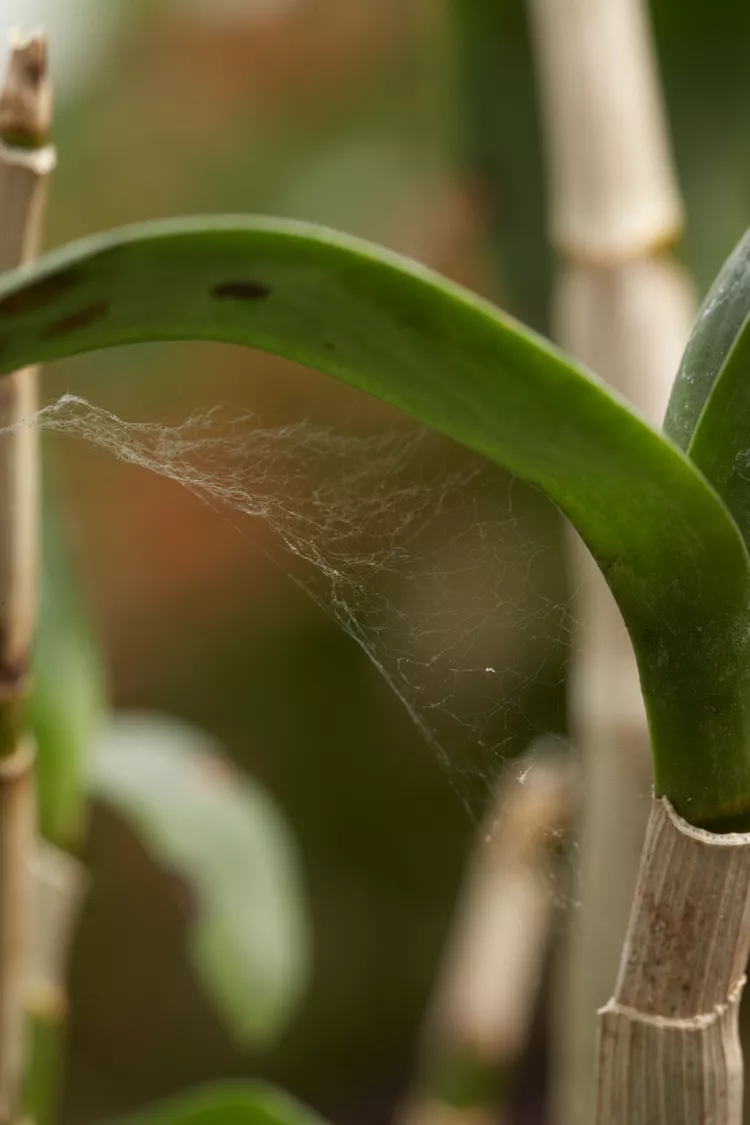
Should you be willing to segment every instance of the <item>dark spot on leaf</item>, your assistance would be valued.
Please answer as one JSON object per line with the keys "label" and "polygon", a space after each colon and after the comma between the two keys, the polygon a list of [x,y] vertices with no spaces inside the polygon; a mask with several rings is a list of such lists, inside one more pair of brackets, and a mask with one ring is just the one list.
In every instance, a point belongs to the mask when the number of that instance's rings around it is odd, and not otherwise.
{"label": "dark spot on leaf", "polygon": [[271,295],[270,287],[259,281],[230,280],[218,284],[212,288],[211,295],[219,299],[250,301],[264,300]]}
{"label": "dark spot on leaf", "polygon": [[333,352],[337,349],[334,343],[330,341],[324,341],[323,345],[326,351]]}
{"label": "dark spot on leaf", "polygon": [[39,339],[44,340],[54,339],[79,329],[86,327],[106,314],[110,306],[110,300],[101,300],[74,312],[56,321],[42,329],[39,335]]}
{"label": "dark spot on leaf", "polygon": [[83,277],[79,270],[69,269],[45,277],[27,287],[0,300],[0,317],[14,316],[32,312],[45,307],[70,289],[81,283]]}

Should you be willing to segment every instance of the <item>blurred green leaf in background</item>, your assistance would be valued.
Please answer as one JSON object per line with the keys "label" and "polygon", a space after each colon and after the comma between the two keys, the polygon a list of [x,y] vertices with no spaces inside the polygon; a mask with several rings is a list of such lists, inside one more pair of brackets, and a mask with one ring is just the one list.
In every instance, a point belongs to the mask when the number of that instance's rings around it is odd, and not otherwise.
{"label": "blurred green leaf in background", "polygon": [[284,1093],[262,1083],[245,1083],[235,1082],[208,1086],[153,1106],[119,1120],[111,1125],[324,1125],[323,1119]]}
{"label": "blurred green leaf in background", "polygon": [[208,735],[183,722],[157,715],[131,714],[114,717],[96,742],[92,756],[92,792],[111,806],[133,829],[159,864],[182,882],[190,905],[190,950],[198,976],[233,1034],[244,1044],[258,1048],[267,1045],[285,1024],[303,992],[308,972],[308,936],[299,867],[289,830],[267,793],[233,766]]}

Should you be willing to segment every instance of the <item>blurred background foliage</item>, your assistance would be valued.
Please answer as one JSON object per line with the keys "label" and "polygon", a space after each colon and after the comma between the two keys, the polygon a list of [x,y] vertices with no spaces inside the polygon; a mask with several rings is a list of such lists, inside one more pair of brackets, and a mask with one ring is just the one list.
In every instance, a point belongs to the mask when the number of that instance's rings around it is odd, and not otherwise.
{"label": "blurred background foliage", "polygon": [[[418,732],[364,655],[271,561],[264,525],[208,506],[182,488],[60,437],[46,437],[47,460],[86,604],[106,657],[111,696],[118,709],[160,709],[202,726],[272,793],[300,839],[314,938],[313,983],[298,1018],[277,1048],[255,1057],[235,1047],[193,982],[185,939],[186,905],[177,885],[159,873],[123,822],[96,806],[85,851],[95,877],[75,952],[65,1117],[72,1124],[119,1112],[206,1078],[250,1074],[277,1080],[340,1122],[380,1122],[409,1077],[419,1026],[474,826]],[[109,226],[166,215],[216,211],[269,212],[322,222],[392,245],[487,294],[544,331],[551,267],[544,234],[542,161],[531,60],[521,0],[106,0],[5,0],[0,20],[49,23],[58,94],[55,136],[60,158],[51,193],[46,240],[48,247]],[[702,291],[750,219],[750,7],[716,0],[709,19],[700,0],[655,0],[652,8],[688,222],[682,249]],[[226,347],[200,345],[129,349],[56,365],[44,375],[46,399],[71,389],[128,418],[180,423],[192,410],[223,402],[256,411],[268,426],[308,417],[340,431],[365,432],[399,422],[384,408],[307,371]],[[510,754],[536,729],[564,728],[562,677],[553,675],[523,698],[524,721],[510,730]],[[553,549],[545,558],[549,591],[560,591],[562,555]],[[521,488],[514,493],[514,514],[539,503]],[[541,521],[554,536],[556,517],[545,510]]]}

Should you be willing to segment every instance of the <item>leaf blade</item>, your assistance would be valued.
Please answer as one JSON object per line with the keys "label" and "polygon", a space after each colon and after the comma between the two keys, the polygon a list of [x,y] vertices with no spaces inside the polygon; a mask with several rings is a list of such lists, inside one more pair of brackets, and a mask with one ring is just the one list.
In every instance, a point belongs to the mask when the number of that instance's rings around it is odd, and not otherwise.
{"label": "leaf blade", "polygon": [[287,1094],[263,1082],[224,1082],[203,1087],[145,1108],[124,1118],[117,1119],[114,1125],[325,1125],[323,1119]]}
{"label": "leaf blade", "polygon": [[735,519],[746,543],[750,544],[750,350],[750,231],[746,231],[723,267],[707,298],[683,357],[664,425],[687,447],[688,455],[720,495]]}
{"label": "leaf blade", "polygon": [[746,542],[750,545],[750,317],[743,325],[717,377],[692,437],[688,451],[691,459],[716,489],[732,514]]}
{"label": "leaf blade", "polygon": [[699,312],[672,388],[664,422],[664,431],[681,449],[688,450],[704,409],[721,374],[722,369],[750,312],[750,230],[739,242],[721,269]]}
{"label": "leaf blade", "polygon": [[205,733],[178,720],[155,715],[132,713],[115,717],[98,740],[92,756],[91,781],[93,792],[126,820],[158,863],[181,878],[199,909],[189,925],[189,951],[198,976],[220,1015],[241,1044],[265,1047],[283,1029],[308,983],[309,943],[297,857],[287,827],[266,792],[230,764]]}
{"label": "leaf blade", "polygon": [[746,691],[750,661],[747,633],[750,574],[746,549],[728,511],[682,453],[656,433],[603,384],[488,304],[420,267],[356,240],[300,224],[230,216],[147,225],[80,243],[0,281],[0,371],[97,348],[147,340],[212,339],[261,348],[318,369],[386,401],[474,449],[545,490],[583,535],[617,598],[635,646],[653,738],[658,789],[696,823],[750,805],[749,704]]}

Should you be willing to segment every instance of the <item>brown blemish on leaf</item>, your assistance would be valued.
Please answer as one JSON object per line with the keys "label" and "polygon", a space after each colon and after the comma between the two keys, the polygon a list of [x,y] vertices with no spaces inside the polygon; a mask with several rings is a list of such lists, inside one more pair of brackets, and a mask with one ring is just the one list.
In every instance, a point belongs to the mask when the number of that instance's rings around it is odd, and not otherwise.
{"label": "brown blemish on leaf", "polygon": [[231,280],[217,284],[211,290],[211,295],[219,299],[223,299],[247,301],[254,301],[263,300],[269,297],[271,293],[271,288],[262,282],[241,280]]}
{"label": "brown blemish on leaf", "polygon": [[47,276],[27,287],[0,300],[0,317],[9,317],[32,312],[45,307],[82,281],[84,276],[76,269],[67,269]]}
{"label": "brown blemish on leaf", "polygon": [[101,300],[76,311],[60,319],[45,327],[39,334],[39,340],[51,340],[87,326],[106,315],[111,304],[110,300]]}

